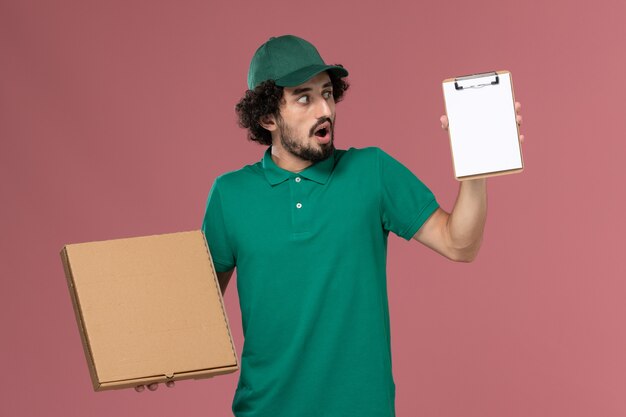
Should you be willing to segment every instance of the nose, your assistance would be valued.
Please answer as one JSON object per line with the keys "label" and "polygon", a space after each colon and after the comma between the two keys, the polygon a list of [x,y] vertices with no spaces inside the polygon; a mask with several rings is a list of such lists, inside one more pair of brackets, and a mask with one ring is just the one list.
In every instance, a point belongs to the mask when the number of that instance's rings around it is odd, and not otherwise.
{"label": "nose", "polygon": [[317,111],[317,118],[319,119],[323,117],[333,118],[332,117],[332,111],[330,103],[326,100],[324,99],[320,99],[322,100],[318,100],[319,103]]}

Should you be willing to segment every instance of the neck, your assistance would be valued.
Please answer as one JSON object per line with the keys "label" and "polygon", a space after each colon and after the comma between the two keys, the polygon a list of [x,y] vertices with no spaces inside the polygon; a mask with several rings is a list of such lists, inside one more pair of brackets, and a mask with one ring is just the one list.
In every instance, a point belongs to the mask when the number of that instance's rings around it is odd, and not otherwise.
{"label": "neck", "polygon": [[278,144],[273,144],[271,150],[271,155],[272,159],[276,165],[285,170],[296,173],[302,171],[312,165],[312,161],[304,160],[294,155],[287,151]]}

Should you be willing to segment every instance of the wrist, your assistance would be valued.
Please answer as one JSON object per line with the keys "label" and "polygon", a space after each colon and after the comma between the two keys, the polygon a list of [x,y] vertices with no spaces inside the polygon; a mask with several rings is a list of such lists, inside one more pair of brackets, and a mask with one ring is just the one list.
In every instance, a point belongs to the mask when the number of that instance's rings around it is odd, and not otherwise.
{"label": "wrist", "polygon": [[486,190],[487,178],[478,178],[480,179],[475,179],[465,180],[461,182],[461,187],[466,188],[472,190],[479,191]]}

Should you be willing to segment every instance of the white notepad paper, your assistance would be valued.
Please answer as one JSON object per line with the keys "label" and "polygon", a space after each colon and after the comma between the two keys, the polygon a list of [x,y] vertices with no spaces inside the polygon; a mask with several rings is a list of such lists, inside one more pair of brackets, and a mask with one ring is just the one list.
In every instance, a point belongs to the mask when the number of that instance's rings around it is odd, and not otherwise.
{"label": "white notepad paper", "polygon": [[514,98],[510,71],[499,71],[443,80],[443,89],[447,116],[449,121],[449,132],[455,173],[455,177],[460,180],[514,173],[522,171],[523,165],[519,134],[514,105]]}

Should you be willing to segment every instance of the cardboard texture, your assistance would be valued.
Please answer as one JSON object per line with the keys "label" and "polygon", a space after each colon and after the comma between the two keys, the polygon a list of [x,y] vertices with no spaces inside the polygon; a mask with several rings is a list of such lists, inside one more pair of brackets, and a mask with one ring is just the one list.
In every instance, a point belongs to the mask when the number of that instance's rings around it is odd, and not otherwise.
{"label": "cardboard texture", "polygon": [[95,391],[130,387],[157,382],[195,378],[205,378],[236,371],[239,366],[221,293],[204,234],[200,230],[186,232],[67,245],[60,251],[93,385]]}

